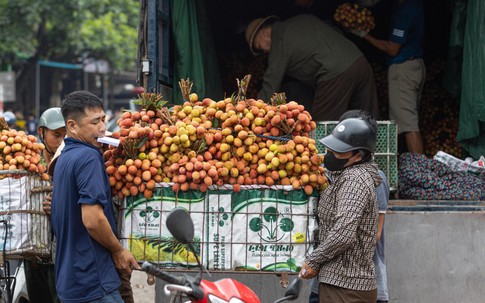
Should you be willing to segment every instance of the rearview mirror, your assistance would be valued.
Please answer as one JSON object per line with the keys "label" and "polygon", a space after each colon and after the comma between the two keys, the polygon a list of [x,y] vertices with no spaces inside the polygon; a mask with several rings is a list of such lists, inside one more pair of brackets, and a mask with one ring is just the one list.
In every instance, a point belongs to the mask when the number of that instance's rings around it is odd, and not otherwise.
{"label": "rearview mirror", "polygon": [[166,221],[166,225],[169,230],[175,239],[179,242],[185,244],[192,242],[194,235],[194,225],[192,220],[189,214],[185,209],[181,208],[176,208],[171,211],[167,217]]}

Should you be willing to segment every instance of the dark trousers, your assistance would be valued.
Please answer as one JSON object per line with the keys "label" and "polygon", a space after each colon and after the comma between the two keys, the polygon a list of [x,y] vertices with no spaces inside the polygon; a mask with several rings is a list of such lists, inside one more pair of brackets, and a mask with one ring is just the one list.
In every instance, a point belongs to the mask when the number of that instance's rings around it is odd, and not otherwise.
{"label": "dark trousers", "polygon": [[377,301],[377,289],[372,290],[368,291],[361,291],[348,289],[339,287],[323,283],[319,283],[319,303],[326,303],[330,302],[335,303],[373,303]]}
{"label": "dark trousers", "polygon": [[341,74],[318,84],[315,90],[314,100],[312,106],[311,116],[314,121],[338,121],[341,115],[348,110],[357,109],[364,110],[370,113],[377,119],[379,119],[379,111],[376,87],[373,72],[371,67],[367,60],[363,56],[358,59],[345,71]]}
{"label": "dark trousers", "polygon": [[319,303],[319,295],[317,293],[311,292],[309,298],[309,303]]}
{"label": "dark trousers", "polygon": [[60,302],[57,297],[55,282],[55,277],[54,264],[48,261],[44,262],[38,261],[32,261],[24,258],[25,279],[26,277],[27,290],[29,297],[29,302],[34,303],[36,302],[43,303],[51,302],[55,303]]}
{"label": "dark trousers", "polygon": [[[34,262],[26,259],[24,262],[25,272],[27,287],[30,303],[36,303],[34,302],[44,303],[51,302],[56,303],[60,303],[57,297],[55,285],[55,277],[54,264],[47,262],[46,263]],[[125,303],[134,303],[133,293],[130,280],[131,278],[131,273],[118,270],[119,278],[120,276],[121,285],[119,289],[120,294]]]}
{"label": "dark trousers", "polygon": [[120,277],[121,285],[119,289],[120,294],[125,303],[134,303],[133,293],[130,280],[131,278],[131,272],[123,271],[117,269],[119,277]]}
{"label": "dark trousers", "polygon": [[[317,293],[311,292],[309,298],[309,303],[319,303],[319,295]],[[377,300],[376,303],[388,303],[388,301],[385,301]]]}

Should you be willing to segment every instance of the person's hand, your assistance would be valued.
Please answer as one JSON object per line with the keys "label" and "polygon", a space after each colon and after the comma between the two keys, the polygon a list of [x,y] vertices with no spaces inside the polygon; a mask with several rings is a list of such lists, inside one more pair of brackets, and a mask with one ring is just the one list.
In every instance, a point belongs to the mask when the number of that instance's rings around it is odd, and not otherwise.
{"label": "person's hand", "polygon": [[51,210],[52,196],[52,192],[49,193],[49,194],[45,196],[45,200],[42,202],[43,206],[43,210],[47,215],[51,215]]}
{"label": "person's hand", "polygon": [[131,272],[134,269],[140,269],[140,267],[138,263],[129,250],[125,248],[123,248],[123,249],[113,254],[112,255],[113,260],[116,268],[120,270],[125,271]]}
{"label": "person's hand", "polygon": [[363,30],[349,29],[349,32],[361,38],[365,37],[365,36],[369,33]]}
{"label": "person's hand", "polygon": [[317,271],[313,269],[306,263],[305,262],[302,266],[298,277],[302,279],[311,279],[316,276],[318,275],[318,271]]}

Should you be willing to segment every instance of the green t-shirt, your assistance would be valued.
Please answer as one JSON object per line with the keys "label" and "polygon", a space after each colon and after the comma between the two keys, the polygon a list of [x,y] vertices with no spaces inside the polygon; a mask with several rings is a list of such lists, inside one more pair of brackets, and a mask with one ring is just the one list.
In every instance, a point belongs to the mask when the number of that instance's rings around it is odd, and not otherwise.
{"label": "green t-shirt", "polygon": [[335,29],[313,15],[299,15],[285,21],[273,23],[271,34],[271,47],[268,59],[268,67],[264,75],[263,85],[258,97],[268,102],[273,93],[279,90],[283,77],[287,75],[311,87],[315,87],[318,83],[332,78],[342,73],[363,54],[354,44]]}

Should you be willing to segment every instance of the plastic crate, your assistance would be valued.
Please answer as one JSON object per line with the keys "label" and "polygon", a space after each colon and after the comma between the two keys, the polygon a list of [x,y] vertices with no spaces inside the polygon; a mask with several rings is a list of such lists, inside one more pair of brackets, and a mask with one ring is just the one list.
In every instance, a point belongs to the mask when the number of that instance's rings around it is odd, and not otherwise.
{"label": "plastic crate", "polygon": [[[397,135],[398,137],[397,125],[392,121],[382,120],[384,121],[378,121],[378,130],[375,156],[375,160],[381,170],[386,174],[391,191],[397,191],[398,185],[398,170],[397,166],[398,156]],[[320,154],[326,154],[326,149],[318,140],[330,133],[338,123],[338,121],[326,121],[324,122],[317,122],[317,126],[316,130],[312,132],[311,137],[317,140],[317,148]]]}

